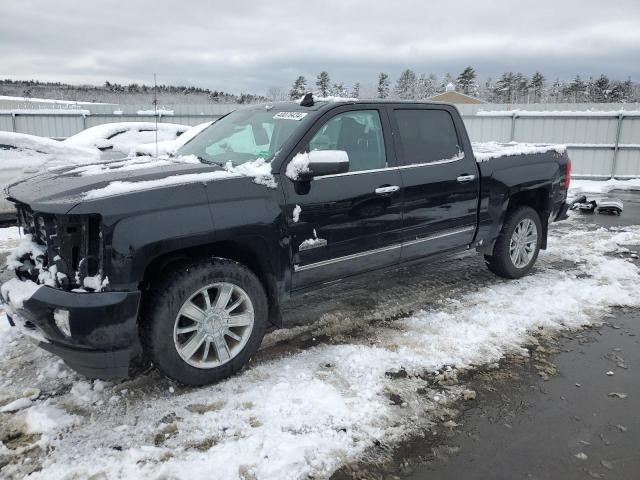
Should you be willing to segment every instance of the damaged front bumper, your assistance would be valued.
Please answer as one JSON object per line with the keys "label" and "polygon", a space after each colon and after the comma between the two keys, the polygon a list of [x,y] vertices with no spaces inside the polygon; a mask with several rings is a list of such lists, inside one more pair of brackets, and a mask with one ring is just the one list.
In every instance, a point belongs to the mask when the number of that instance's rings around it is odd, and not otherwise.
{"label": "damaged front bumper", "polygon": [[81,374],[91,378],[104,378],[127,377],[130,360],[138,343],[137,318],[141,295],[139,291],[129,292],[110,292],[76,293],[29,282],[30,290],[25,297],[24,281],[14,279],[2,285],[2,299],[10,323],[20,329],[42,348],[61,357],[67,365]]}

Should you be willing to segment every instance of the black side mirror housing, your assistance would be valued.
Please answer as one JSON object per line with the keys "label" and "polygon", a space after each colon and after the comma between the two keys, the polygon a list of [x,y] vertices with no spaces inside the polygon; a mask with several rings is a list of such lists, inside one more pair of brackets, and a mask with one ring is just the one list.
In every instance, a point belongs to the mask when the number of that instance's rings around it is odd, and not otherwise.
{"label": "black side mirror housing", "polygon": [[298,181],[309,181],[316,177],[330,175],[345,173],[349,171],[349,160],[347,152],[342,150],[314,150],[308,153],[308,161],[307,168],[300,172],[298,176]]}

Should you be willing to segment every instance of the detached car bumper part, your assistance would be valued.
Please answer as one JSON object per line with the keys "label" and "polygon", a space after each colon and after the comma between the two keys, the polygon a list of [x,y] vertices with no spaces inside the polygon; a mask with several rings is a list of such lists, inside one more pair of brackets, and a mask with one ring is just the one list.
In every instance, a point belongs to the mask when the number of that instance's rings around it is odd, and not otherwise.
{"label": "detached car bumper part", "polygon": [[[2,297],[9,323],[19,328],[42,348],[61,357],[67,365],[79,373],[92,378],[127,377],[132,348],[137,342],[137,318],[141,295],[139,291],[131,292],[109,292],[79,293],[38,285],[27,298],[21,298],[21,294],[16,292],[15,288],[21,289],[19,284],[9,282],[2,287]],[[12,299],[12,287],[14,287],[14,294]]]}

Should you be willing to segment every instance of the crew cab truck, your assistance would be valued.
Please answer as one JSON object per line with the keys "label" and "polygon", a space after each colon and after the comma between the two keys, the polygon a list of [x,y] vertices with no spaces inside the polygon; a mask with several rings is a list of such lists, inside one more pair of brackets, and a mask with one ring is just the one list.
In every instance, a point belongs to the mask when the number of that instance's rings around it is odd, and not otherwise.
{"label": "crew cab truck", "polygon": [[133,357],[141,352],[165,375],[185,384],[200,385],[215,382],[238,371],[257,350],[268,327],[287,327],[281,308],[296,295],[330,282],[415,260],[475,249],[485,257],[488,268],[502,277],[517,278],[527,274],[546,245],[548,223],[566,218],[570,162],[562,147],[532,145],[480,146],[476,157],[458,110],[449,104],[372,101],[327,101],[307,95],[302,101],[253,106],[236,111],[218,120],[182,147],[174,161],[141,163],[137,160],[45,173],[9,186],[7,195],[16,205],[26,240],[9,259],[17,275],[1,287],[9,321],[83,375],[104,378],[126,376]]}

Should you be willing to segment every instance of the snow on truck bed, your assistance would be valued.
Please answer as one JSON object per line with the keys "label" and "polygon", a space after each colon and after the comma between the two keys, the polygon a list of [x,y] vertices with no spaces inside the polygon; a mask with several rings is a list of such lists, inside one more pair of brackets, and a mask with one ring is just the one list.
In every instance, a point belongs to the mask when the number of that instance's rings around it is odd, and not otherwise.
{"label": "snow on truck bed", "polygon": [[483,162],[495,158],[510,156],[530,154],[543,153],[554,151],[561,154],[566,152],[566,145],[542,144],[523,143],[511,142],[507,143],[489,142],[472,142],[472,148],[477,162]]}

